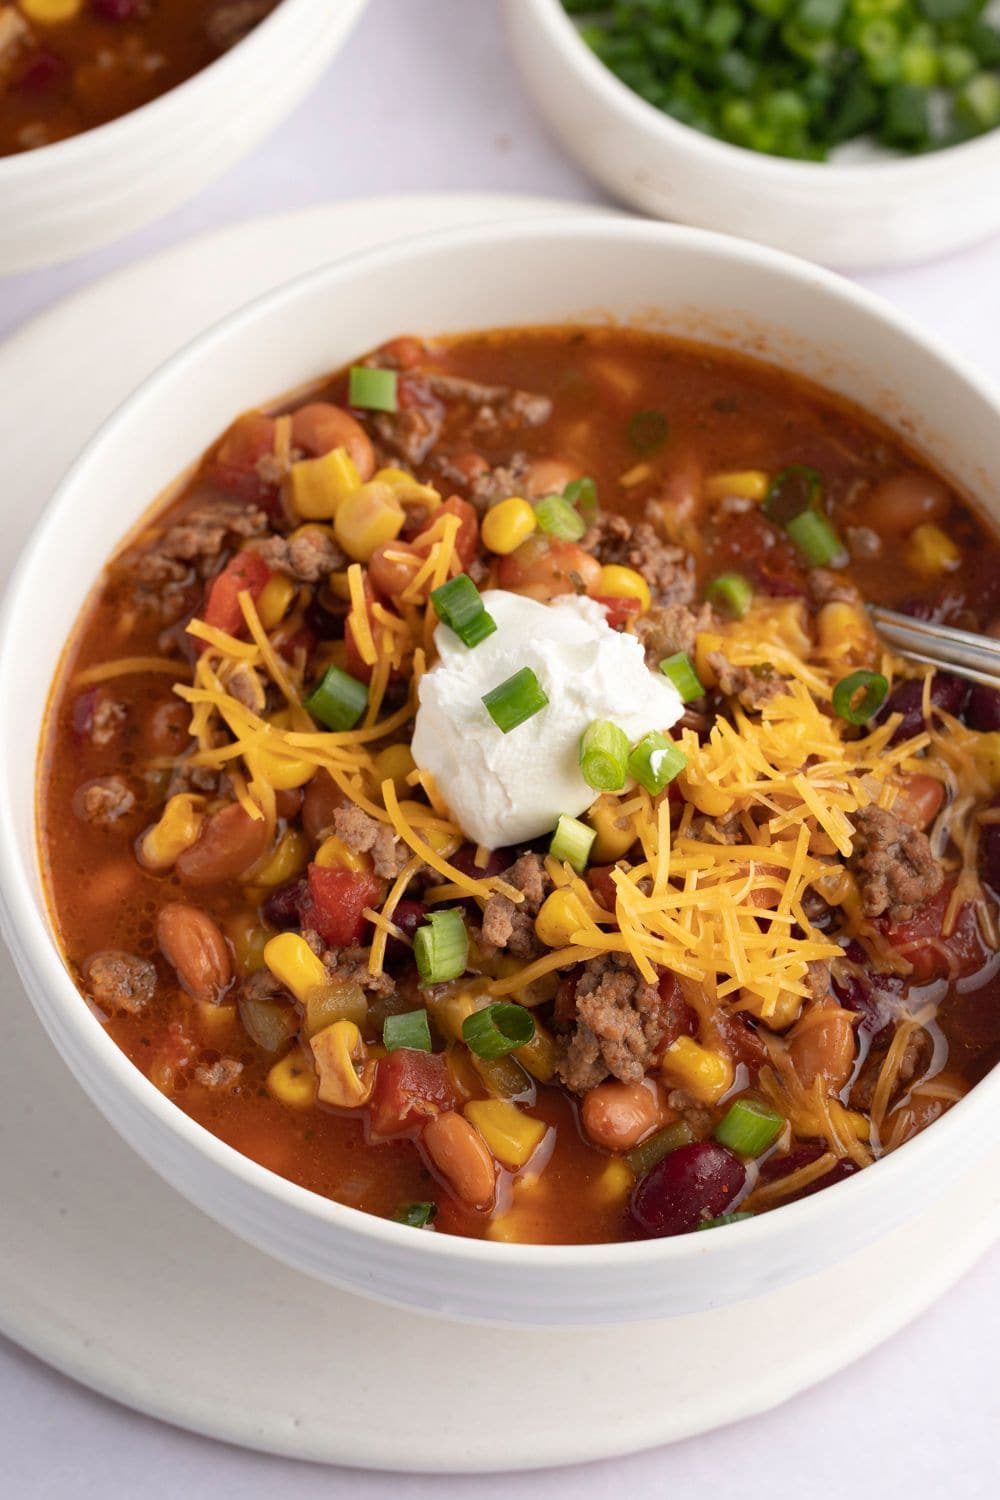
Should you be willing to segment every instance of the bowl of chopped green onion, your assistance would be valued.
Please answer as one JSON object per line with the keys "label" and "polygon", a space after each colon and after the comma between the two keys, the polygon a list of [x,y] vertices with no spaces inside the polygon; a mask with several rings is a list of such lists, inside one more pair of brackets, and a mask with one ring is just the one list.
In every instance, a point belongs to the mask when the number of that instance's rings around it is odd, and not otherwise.
{"label": "bowl of chopped green onion", "polygon": [[1000,229],[1000,194],[990,190],[1000,168],[1000,6],[993,0],[543,0],[507,0],[508,31],[516,60],[541,112],[579,162],[619,198],[648,213],[744,236],[837,266],[856,269],[911,262],[952,251]]}

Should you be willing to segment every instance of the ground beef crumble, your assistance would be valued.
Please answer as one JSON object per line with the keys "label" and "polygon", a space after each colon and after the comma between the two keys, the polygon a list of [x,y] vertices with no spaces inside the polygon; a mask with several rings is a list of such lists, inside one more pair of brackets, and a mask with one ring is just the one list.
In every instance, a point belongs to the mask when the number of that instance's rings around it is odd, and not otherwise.
{"label": "ground beef crumble", "polygon": [[561,1043],[557,1071],[566,1087],[576,1093],[584,1093],[611,1075],[625,1082],[639,1082],[652,1064],[665,1034],[663,1007],[658,987],[645,981],[627,956],[612,952],[587,962],[575,987],[576,1031]]}
{"label": "ground beef crumble", "polygon": [[410,858],[410,851],[397,837],[390,826],[379,822],[355,806],[336,809],[333,814],[334,831],[354,853],[371,853],[375,874],[386,879],[395,879]]}
{"label": "ground beef crumble", "polygon": [[786,690],[784,679],[765,665],[752,667],[732,665],[722,652],[711,652],[707,659],[717,678],[720,691],[728,697],[735,697],[746,708],[751,711],[758,710]]}
{"label": "ground beef crumble", "polygon": [[623,565],[641,573],[649,586],[653,604],[660,606],[675,604],[689,605],[695,597],[696,585],[693,557],[682,548],[666,543],[649,522],[634,524],[618,514],[602,514],[583,536],[581,546],[592,553],[602,565]]}
{"label": "ground beef crumble", "polygon": [[131,1014],[138,1014],[152,999],[156,985],[156,970],[151,962],[123,951],[110,950],[97,953],[86,960],[82,970],[83,981],[90,998],[105,1010],[123,1010]]}
{"label": "ground beef crumble", "polygon": [[854,814],[855,836],[849,866],[858,880],[865,915],[871,918],[887,914],[893,922],[909,921],[917,908],[940,891],[943,881],[943,871],[932,850],[927,836],[890,811],[871,805]]}
{"label": "ground beef crumble", "polygon": [[123,776],[112,774],[83,784],[76,793],[75,806],[78,813],[84,820],[100,827],[112,827],[122,818],[133,811],[136,805],[136,797]]}
{"label": "ground beef crumble", "polygon": [[347,559],[331,538],[320,530],[306,530],[289,538],[273,535],[254,541],[251,545],[275,571],[281,572],[302,583],[316,583],[326,579],[331,572],[344,569]]}
{"label": "ground beef crumble", "polygon": [[499,877],[523,893],[525,899],[519,904],[499,892],[488,897],[483,916],[481,938],[485,947],[509,951],[515,957],[531,960],[544,950],[534,928],[534,921],[545,899],[553,887],[541,856],[528,851],[520,857]]}
{"label": "ground beef crumble", "polygon": [[213,1089],[231,1088],[243,1072],[243,1064],[238,1059],[223,1057],[212,1063],[198,1065],[194,1071],[195,1080],[205,1087]]}
{"label": "ground beef crumble", "polygon": [[663,606],[654,606],[636,622],[636,634],[644,646],[647,663],[651,669],[658,670],[660,662],[670,656],[683,652],[693,659],[697,633],[711,628],[712,612],[710,606],[704,604],[697,613],[683,604],[674,603]]}

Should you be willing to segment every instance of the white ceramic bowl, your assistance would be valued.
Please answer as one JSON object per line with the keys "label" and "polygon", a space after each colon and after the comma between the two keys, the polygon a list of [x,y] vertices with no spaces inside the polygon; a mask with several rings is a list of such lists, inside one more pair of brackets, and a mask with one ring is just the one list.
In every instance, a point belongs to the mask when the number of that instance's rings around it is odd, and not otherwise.
{"label": "white ceramic bowl", "polygon": [[918,1139],[863,1173],[797,1204],[716,1233],[653,1242],[589,1247],[532,1247],[473,1241],[414,1231],[323,1199],[271,1174],[204,1131],[169,1101],[123,1055],[75,990],[54,943],[40,884],[34,811],[36,759],[50,683],[75,620],[105,560],[151,501],[240,411],[322,374],[396,333],[617,318],[760,354],[851,396],[892,423],[1000,516],[1000,475],[992,461],[1000,412],[998,395],[871,296],[817,268],[727,238],[662,225],[584,218],[454,231],[344,261],[269,294],[199,338],[140,388],[99,432],[52,499],[17,567],[0,613],[0,924],[35,1007],[77,1079],[125,1139],[174,1186],[220,1222],[273,1255],[321,1279],[388,1300],[465,1318],[531,1323],[603,1323],[678,1315],[757,1295],[846,1256],[928,1202],[994,1138],[1000,1099],[1000,1070]]}
{"label": "white ceramic bowl", "polygon": [[339,49],[363,9],[367,0],[284,0],[243,42],[205,69],[152,102],[105,125],[39,149],[0,159],[0,275],[64,260],[109,242],[164,214],[202,189],[248,152],[292,111]]}
{"label": "white ceramic bowl", "polygon": [[921,158],[865,158],[855,146],[834,163],[807,163],[770,157],[715,140],[667,116],[634,93],[598,60],[581,38],[558,0],[505,0],[508,34],[516,61],[539,110],[570,153],[615,196],[649,214],[745,237],[830,265],[857,270],[913,262],[954,251],[1000,229],[1000,131]]}

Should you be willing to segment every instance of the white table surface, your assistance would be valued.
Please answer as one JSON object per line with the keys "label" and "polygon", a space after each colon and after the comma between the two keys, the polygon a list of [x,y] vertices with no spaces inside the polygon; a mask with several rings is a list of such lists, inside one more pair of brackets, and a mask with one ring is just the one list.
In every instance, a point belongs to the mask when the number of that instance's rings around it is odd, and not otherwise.
{"label": "white table surface", "polygon": [[[710,1495],[716,1500],[765,1495],[771,1500],[834,1497],[972,1500],[997,1494],[996,1430],[1000,1411],[1000,1250],[995,1250],[927,1315],[867,1359],[767,1416],[686,1443],[624,1460],[541,1474],[472,1478],[406,1477],[328,1470],[248,1453],[180,1432],[126,1411],[57,1375],[11,1344],[0,1341],[0,1494],[31,1500],[202,1500],[265,1500],[347,1495],[364,1500],[421,1500],[432,1496],[547,1500]],[[61,267],[0,282],[0,337],[59,298],[119,267],[198,233],[248,217],[334,199],[423,189],[529,192],[601,203],[604,197],[567,161],[536,119],[511,69],[494,0],[372,0],[365,18],[314,94],[267,144],[194,202],[117,246]],[[1000,380],[1000,240],[942,263],[863,278]],[[747,1350],[747,1379],[753,1379],[754,1351]]]}

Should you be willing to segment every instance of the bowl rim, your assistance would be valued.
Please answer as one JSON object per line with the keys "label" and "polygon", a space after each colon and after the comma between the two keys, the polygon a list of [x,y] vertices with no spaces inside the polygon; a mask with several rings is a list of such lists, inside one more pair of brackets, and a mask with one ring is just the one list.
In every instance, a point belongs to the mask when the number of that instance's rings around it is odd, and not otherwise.
{"label": "bowl rim", "polygon": [[[409,1245],[412,1258],[466,1261],[485,1268],[516,1267],[545,1271],[628,1270],[732,1253],[739,1246],[749,1251],[816,1228],[852,1201],[858,1213],[889,1178],[917,1177],[921,1163],[943,1155],[948,1140],[967,1135],[977,1119],[986,1127],[996,1118],[995,1097],[1000,1097],[1000,1067],[989,1074],[930,1128],[869,1168],[777,1211],[727,1226],[728,1234],[583,1244],[517,1244],[441,1234],[415,1235],[411,1228],[323,1197],[258,1164],[193,1120],[133,1065],[83,1000],[64,963],[43,902],[38,904],[31,889],[40,871],[36,836],[33,862],[21,861],[9,766],[14,724],[6,715],[0,734],[0,910],[4,935],[31,990],[43,993],[46,1002],[35,1007],[51,1034],[60,1031],[60,1052],[86,1053],[103,1081],[185,1148],[273,1205],[393,1252]],[[547,217],[438,231],[334,260],[267,291],[203,331],[164,362],[117,407],[88,442],[47,503],[12,572],[0,606],[0,699],[14,669],[12,625],[33,612],[32,575],[59,540],[62,512],[73,507],[76,488],[85,482],[122,426],[154,416],[161,395],[216,348],[263,317],[316,294],[345,289],[372,274],[403,270],[415,260],[525,243],[602,241],[614,249],[631,243],[699,252],[734,270],[754,266],[849,307],[914,344],[994,408],[1000,420],[1000,391],[971,365],[878,296],[832,272],[778,250],[711,231],[653,221],[595,215],[569,219]],[[33,746],[35,795],[42,741]],[[70,1069],[82,1084],[87,1074],[73,1064]],[[177,473],[183,473],[185,455],[179,455]],[[50,1026],[44,1007],[59,1019]]]}
{"label": "bowl rim", "polygon": [[772,178],[772,187],[817,184],[823,174],[835,174],[837,189],[873,185],[914,189],[958,162],[970,169],[994,164],[1000,141],[1000,126],[974,138],[916,156],[891,157],[864,162],[812,162],[780,157],[717,139],[672,117],[652,105],[616,76],[588,47],[559,0],[506,0],[509,15],[514,15],[520,5],[530,6],[553,46],[559,51],[581,86],[600,96],[603,103],[632,126],[658,138],[659,146],[684,151],[700,159],[704,167],[717,170],[754,171]]}
{"label": "bowl rim", "polygon": [[[43,146],[0,157],[0,187],[64,168],[70,171],[86,167],[89,158],[113,155],[130,133],[157,135],[169,125],[169,114],[190,105],[197,110],[200,96],[238,82],[240,72],[265,62],[265,49],[280,27],[290,34],[299,16],[306,14],[310,6],[320,15],[330,0],[278,0],[274,8],[242,40],[179,83],[145,103],[110,120]],[[357,20],[368,0],[336,0],[341,12],[336,19],[345,27]]]}

